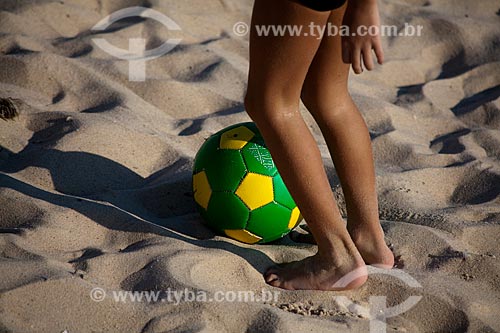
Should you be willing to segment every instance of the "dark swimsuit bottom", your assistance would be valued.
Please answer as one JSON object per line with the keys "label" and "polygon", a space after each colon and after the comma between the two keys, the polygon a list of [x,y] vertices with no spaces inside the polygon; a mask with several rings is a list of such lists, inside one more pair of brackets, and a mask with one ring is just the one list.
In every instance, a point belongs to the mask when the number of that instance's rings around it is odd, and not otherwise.
{"label": "dark swimsuit bottom", "polygon": [[347,0],[297,0],[297,2],[311,9],[318,11],[330,11],[338,8],[344,5],[346,1]]}

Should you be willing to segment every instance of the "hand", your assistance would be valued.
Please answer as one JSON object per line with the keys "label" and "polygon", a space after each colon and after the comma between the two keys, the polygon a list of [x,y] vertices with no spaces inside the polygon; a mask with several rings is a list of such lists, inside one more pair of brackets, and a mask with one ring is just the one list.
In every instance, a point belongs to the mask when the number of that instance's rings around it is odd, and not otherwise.
{"label": "hand", "polygon": [[[367,70],[372,70],[374,66],[372,55],[372,50],[374,50],[378,63],[382,65],[384,57],[380,38],[380,21],[378,8],[376,0],[350,0],[343,19],[343,25],[349,27],[349,36],[342,36],[342,55],[344,63],[350,63],[355,73],[359,74],[363,72],[362,63]],[[368,33],[367,29],[375,25],[377,28],[375,35]],[[360,31],[366,35],[361,36]],[[364,27],[359,31],[359,27]]]}

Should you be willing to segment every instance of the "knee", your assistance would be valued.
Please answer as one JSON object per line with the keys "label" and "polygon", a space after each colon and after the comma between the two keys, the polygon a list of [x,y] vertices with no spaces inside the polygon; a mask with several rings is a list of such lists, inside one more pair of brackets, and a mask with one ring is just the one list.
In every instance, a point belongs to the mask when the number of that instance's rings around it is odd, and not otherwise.
{"label": "knee", "polygon": [[352,105],[352,100],[346,85],[341,83],[337,84],[331,84],[325,85],[317,81],[306,80],[302,88],[301,95],[301,99],[304,105],[313,116],[324,114],[325,112],[332,113],[340,113],[348,109]]}
{"label": "knee", "polygon": [[283,98],[277,95],[272,95],[260,92],[248,90],[244,99],[244,105],[247,113],[252,120],[258,125],[263,124],[272,125],[286,120],[298,115],[300,116],[298,106],[299,102],[297,97],[293,103],[292,99]]}

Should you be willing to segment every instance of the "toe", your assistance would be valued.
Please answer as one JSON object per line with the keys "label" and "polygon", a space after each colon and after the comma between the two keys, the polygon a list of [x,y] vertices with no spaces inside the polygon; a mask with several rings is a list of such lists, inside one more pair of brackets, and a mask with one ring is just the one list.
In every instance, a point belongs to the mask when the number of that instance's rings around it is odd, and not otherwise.
{"label": "toe", "polygon": [[279,277],[276,276],[276,279],[269,281],[268,284],[274,287],[278,288],[282,288],[282,282],[279,278]]}
{"label": "toe", "polygon": [[277,275],[273,273],[269,274],[268,273],[265,277],[265,281],[268,283],[270,283],[279,279],[278,275]]}
{"label": "toe", "polygon": [[278,274],[274,273],[270,273],[265,276],[265,282],[274,287],[289,290],[294,290],[297,288],[294,288],[290,281],[286,281],[281,278]]}
{"label": "toe", "polygon": [[293,290],[302,289],[300,288],[295,288],[293,284],[289,281],[284,281],[284,282],[280,284],[280,288],[287,290]]}
{"label": "toe", "polygon": [[279,279],[278,272],[278,268],[276,267],[272,267],[268,269],[264,275],[264,278],[267,284],[271,282]]}

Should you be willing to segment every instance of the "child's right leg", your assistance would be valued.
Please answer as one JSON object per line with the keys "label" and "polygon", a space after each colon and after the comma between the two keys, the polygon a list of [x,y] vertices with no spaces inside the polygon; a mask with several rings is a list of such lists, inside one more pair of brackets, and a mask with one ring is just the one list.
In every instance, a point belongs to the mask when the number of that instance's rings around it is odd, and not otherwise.
{"label": "child's right leg", "polygon": [[[331,12],[317,12],[287,0],[256,0],[252,18],[252,31],[250,39],[250,66],[248,90],[245,100],[246,109],[259,128],[278,168],[288,188],[292,194],[309,226],[318,244],[318,253],[312,257],[280,267],[271,268],[266,274],[265,279],[271,285],[287,289],[306,289],[333,290],[354,288],[364,283],[367,277],[366,267],[347,230],[336,205],[317,144],[299,112],[299,101],[304,78],[321,41],[314,36],[275,36],[261,37],[256,35],[255,25],[302,25],[305,29],[312,22],[319,25],[325,25]],[[339,279],[353,271],[357,272],[356,276],[343,286],[335,286]]]}

